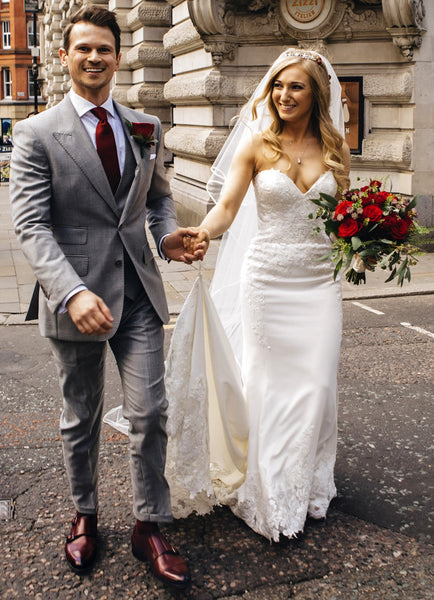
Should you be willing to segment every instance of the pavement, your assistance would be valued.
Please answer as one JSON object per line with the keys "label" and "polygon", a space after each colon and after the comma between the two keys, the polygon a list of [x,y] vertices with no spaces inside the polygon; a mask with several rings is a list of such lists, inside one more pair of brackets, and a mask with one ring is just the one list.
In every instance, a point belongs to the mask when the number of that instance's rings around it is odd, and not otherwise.
{"label": "pavement", "polygon": [[[360,339],[360,332],[350,332],[343,344],[346,366],[353,360],[354,376],[341,377],[340,439],[336,472],[339,493],[324,522],[308,521],[302,536],[272,544],[255,534],[223,506],[207,516],[191,516],[164,527],[171,540],[189,560],[194,581],[190,591],[179,597],[203,600],[277,600],[284,599],[311,600],[432,599],[434,589],[431,503],[432,432],[428,417],[432,408],[432,370],[413,365],[423,383],[422,396],[417,399],[408,394],[412,384],[401,375],[388,339],[380,351],[392,363],[389,371],[378,376],[376,394],[394,396],[373,402],[360,398],[360,356],[350,354]],[[58,432],[60,406],[57,378],[47,341],[40,337],[36,323],[23,321],[35,280],[15,240],[10,214],[7,183],[0,186],[0,340],[0,550],[3,576],[0,581],[0,598],[125,600],[130,598],[165,599],[176,597],[151,577],[148,569],[131,556],[129,538],[133,522],[126,438],[105,425],[103,429],[100,456],[100,551],[93,574],[81,578],[68,570],[63,557],[63,545],[72,511]],[[369,273],[366,286],[343,285],[343,301],[406,296],[427,296],[427,303],[434,292],[434,253],[427,253],[412,270],[412,281],[401,288],[394,283],[384,284],[385,272]],[[200,267],[205,280],[211,280],[219,243],[214,241],[203,264],[189,266],[159,261],[172,317],[169,333]],[[122,392],[112,358],[108,356],[106,409],[117,405]],[[414,464],[404,473],[394,449],[419,439]],[[393,402],[398,429],[391,423],[384,424],[384,415],[394,414],[387,402]],[[419,497],[412,496],[407,479],[419,479]],[[372,451],[381,436],[390,435],[386,444]],[[433,342],[428,339],[424,348],[429,363]],[[391,506],[394,512],[388,521],[386,514]],[[356,420],[361,429],[352,429]]]}

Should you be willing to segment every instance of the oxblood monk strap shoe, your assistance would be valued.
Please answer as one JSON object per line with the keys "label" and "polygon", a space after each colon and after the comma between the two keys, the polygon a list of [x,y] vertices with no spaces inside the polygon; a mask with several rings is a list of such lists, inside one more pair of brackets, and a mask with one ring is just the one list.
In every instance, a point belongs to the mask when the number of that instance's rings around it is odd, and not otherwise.
{"label": "oxblood monk strap shoe", "polygon": [[160,531],[157,523],[150,523],[137,520],[132,536],[132,551],[134,556],[141,561],[149,561],[152,572],[157,579],[175,590],[185,590],[190,584],[191,580],[188,566],[177,550],[171,545]]}
{"label": "oxblood monk strap shoe", "polygon": [[65,552],[66,558],[71,569],[78,574],[84,574],[90,571],[93,565],[96,555],[97,545],[96,541],[97,533],[97,515],[85,515],[78,512],[72,521],[72,526],[65,545]]}

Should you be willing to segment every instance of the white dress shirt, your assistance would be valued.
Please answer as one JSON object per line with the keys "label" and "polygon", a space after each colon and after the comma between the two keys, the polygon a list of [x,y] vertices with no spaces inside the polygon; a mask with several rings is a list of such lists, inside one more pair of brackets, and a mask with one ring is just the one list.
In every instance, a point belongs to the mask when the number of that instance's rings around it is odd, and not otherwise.
{"label": "white dress shirt", "polygon": [[[97,106],[77,94],[71,89],[69,95],[71,101],[93,144],[96,149],[96,129],[99,119],[90,111]],[[125,162],[125,134],[121,119],[115,111],[112,96],[111,94],[105,103],[100,106],[108,112],[108,121],[112,128],[114,133],[117,150],[118,159],[121,175],[122,175]]]}

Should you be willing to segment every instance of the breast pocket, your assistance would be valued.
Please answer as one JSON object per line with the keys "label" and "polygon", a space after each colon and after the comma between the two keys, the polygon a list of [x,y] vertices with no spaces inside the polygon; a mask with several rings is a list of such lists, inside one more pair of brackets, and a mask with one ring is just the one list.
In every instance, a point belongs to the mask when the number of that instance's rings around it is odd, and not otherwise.
{"label": "breast pocket", "polygon": [[83,245],[87,243],[88,235],[88,231],[87,227],[72,227],[66,226],[56,227],[56,225],[53,229],[54,236],[58,243],[62,245]]}

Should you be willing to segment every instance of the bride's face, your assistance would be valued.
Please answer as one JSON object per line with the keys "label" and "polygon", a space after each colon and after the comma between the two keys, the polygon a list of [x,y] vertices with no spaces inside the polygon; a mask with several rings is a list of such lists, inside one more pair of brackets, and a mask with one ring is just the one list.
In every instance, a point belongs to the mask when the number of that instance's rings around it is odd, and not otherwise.
{"label": "bride's face", "polygon": [[313,96],[309,76],[300,65],[296,64],[285,68],[278,74],[274,82],[272,92],[272,99],[281,120],[288,123],[295,122],[305,118],[309,119],[311,115],[313,107]]}

